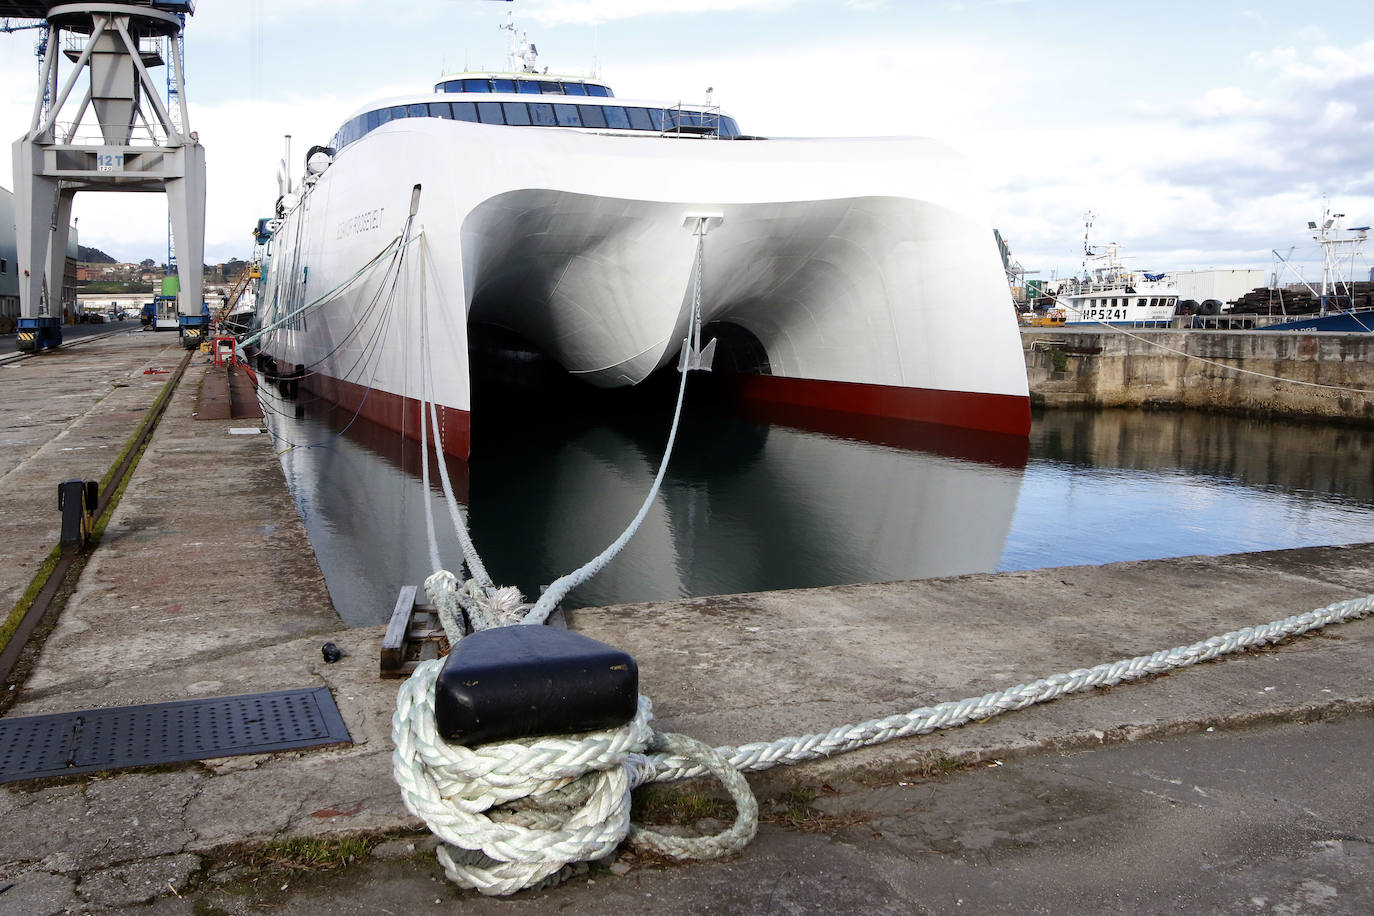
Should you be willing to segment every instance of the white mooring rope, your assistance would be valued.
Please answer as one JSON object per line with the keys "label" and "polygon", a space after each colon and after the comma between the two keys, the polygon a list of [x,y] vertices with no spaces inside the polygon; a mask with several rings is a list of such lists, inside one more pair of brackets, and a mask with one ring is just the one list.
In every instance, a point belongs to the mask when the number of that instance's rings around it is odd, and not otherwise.
{"label": "white mooring rope", "polygon": [[[449,880],[487,895],[504,895],[557,883],[611,853],[624,841],[636,849],[678,859],[709,859],[742,850],[757,830],[757,804],[742,772],[810,760],[905,737],[958,726],[1074,693],[1157,674],[1365,616],[1374,611],[1374,594],[1176,648],[1059,674],[997,692],[837,728],[824,733],[714,749],[689,737],[653,730],[650,699],[640,696],[634,719],[623,727],[571,735],[538,737],[466,747],[447,742],[436,732],[434,689],[443,660],[423,661],[400,689],[392,724],[393,772],[407,808],[444,841],[437,854]],[[633,534],[658,492],[678,429],[687,374],[685,370],[662,465],[644,505],[621,538],[582,568],[556,582],[533,609],[514,588],[496,589],[486,577],[467,532],[466,519],[445,476],[443,490],[469,566],[481,575],[461,582],[452,572],[438,568],[424,586],[454,648],[464,635],[463,610],[475,629],[540,622],[567,591],[606,565]],[[665,835],[631,825],[629,817],[631,790],[645,784],[709,774],[722,781],[738,809],[734,824],[717,835],[688,838]],[[437,411],[427,393],[422,393],[423,438],[431,427],[443,472]],[[432,513],[427,510],[431,549],[438,567]],[[700,244],[693,318],[700,303]],[[423,470],[426,503],[429,489],[427,441]]]}
{"label": "white mooring rope", "polygon": [[[393,771],[408,809],[450,846],[438,854],[451,881],[486,894],[502,895],[555,882],[574,873],[577,865],[609,855],[624,840],[632,847],[679,859],[711,858],[743,849],[756,830],[757,806],[740,772],[821,758],[895,739],[954,727],[1071,694],[1149,676],[1367,616],[1374,610],[1374,594],[1179,647],[1059,674],[992,693],[834,729],[824,733],[714,749],[686,737],[653,731],[650,700],[641,696],[637,717],[623,728],[574,735],[521,740],[468,748],[449,744],[435,733],[433,695],[441,659],[422,663],[401,689],[393,722]],[[735,824],[722,835],[693,839],[669,837],[629,825],[630,791],[639,785],[699,776],[708,772],[723,780],[738,808]],[[456,580],[447,572],[434,575],[425,585],[438,605]]]}

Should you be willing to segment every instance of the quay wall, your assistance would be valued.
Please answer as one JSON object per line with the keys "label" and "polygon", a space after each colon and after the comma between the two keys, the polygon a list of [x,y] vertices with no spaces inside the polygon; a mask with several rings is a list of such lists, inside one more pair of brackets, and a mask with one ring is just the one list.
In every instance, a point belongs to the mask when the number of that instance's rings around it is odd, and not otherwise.
{"label": "quay wall", "polygon": [[1022,337],[1032,405],[1047,407],[1176,407],[1272,416],[1346,421],[1374,425],[1374,335],[1250,331],[1024,328]]}

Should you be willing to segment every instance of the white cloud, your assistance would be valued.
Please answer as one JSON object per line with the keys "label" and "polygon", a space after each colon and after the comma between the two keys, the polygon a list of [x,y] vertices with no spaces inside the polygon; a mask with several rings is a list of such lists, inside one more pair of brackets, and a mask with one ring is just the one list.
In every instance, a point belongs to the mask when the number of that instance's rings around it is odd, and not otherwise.
{"label": "white cloud", "polygon": [[1311,52],[1310,58],[1304,58],[1300,51],[1291,47],[1251,53],[1249,62],[1260,69],[1276,72],[1281,79],[1294,84],[1316,88],[1330,88],[1355,81],[1374,77],[1374,39],[1348,48],[1339,48],[1328,45],[1318,47]]}
{"label": "white cloud", "polygon": [[1217,117],[1232,117],[1242,115],[1258,115],[1270,110],[1271,104],[1266,100],[1254,98],[1245,91],[1235,87],[1223,87],[1206,91],[1192,107],[1195,116],[1206,118]]}
{"label": "white cloud", "polygon": [[702,15],[749,11],[777,11],[795,5],[800,0],[657,0],[647,3],[640,0],[531,0],[521,5],[518,13],[522,21],[526,19],[548,26],[567,24],[594,24],[640,17],[680,14]]}

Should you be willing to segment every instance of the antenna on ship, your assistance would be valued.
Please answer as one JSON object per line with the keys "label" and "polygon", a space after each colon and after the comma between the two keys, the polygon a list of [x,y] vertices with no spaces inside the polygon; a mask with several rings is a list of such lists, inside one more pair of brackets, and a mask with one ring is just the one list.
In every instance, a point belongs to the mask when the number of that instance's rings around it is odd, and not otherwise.
{"label": "antenna on ship", "polygon": [[1089,269],[1088,264],[1093,255],[1092,247],[1090,243],[1090,232],[1096,215],[1092,210],[1085,211],[1083,218],[1085,225],[1083,240],[1084,254],[1082,265],[1083,267],[1083,277],[1086,281],[1089,277]]}
{"label": "antenna on ship", "polygon": [[538,54],[537,47],[529,41],[527,33],[518,31],[513,19],[513,11],[508,11],[507,22],[497,27],[511,33],[511,42],[508,54],[508,67],[511,72],[524,72],[529,73],[536,72]]}
{"label": "antenna on ship", "polygon": [[1308,229],[1316,233],[1312,236],[1322,248],[1323,264],[1322,283],[1320,297],[1320,314],[1326,315],[1328,299],[1333,287],[1337,288],[1337,298],[1339,298],[1341,256],[1339,250],[1340,246],[1349,246],[1352,271],[1354,262],[1361,246],[1368,236],[1369,226],[1354,227],[1346,231],[1358,233],[1352,238],[1333,238],[1334,233],[1340,231],[1340,221],[1345,218],[1345,213],[1332,213],[1328,201],[1324,197],[1322,217],[1320,221],[1308,221]]}

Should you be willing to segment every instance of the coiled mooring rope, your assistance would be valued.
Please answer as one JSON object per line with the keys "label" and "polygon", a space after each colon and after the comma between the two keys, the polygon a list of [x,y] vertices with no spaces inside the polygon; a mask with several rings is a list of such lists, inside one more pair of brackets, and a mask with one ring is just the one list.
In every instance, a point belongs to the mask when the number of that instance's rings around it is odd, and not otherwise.
{"label": "coiled mooring rope", "polygon": [[[686,737],[652,731],[650,700],[641,696],[635,720],[621,728],[570,736],[532,739],[466,748],[449,744],[435,733],[433,699],[440,661],[423,662],[402,688],[393,722],[393,771],[407,807],[452,848],[438,854],[451,881],[486,894],[505,894],[550,883],[572,874],[575,866],[610,854],[620,842],[676,859],[711,858],[743,849],[756,831],[757,806],[741,773],[820,758],[896,739],[955,727],[1072,694],[1150,676],[1297,636],[1329,625],[1365,617],[1374,611],[1373,594],[1178,647],[1058,674],[992,693],[835,728],[823,733],[713,749]],[[726,833],[698,839],[669,838],[628,824],[630,792],[639,785],[695,777],[707,772],[722,780],[736,803],[737,819]],[[437,608],[458,603],[457,579],[449,572],[432,575],[425,586]]]}

